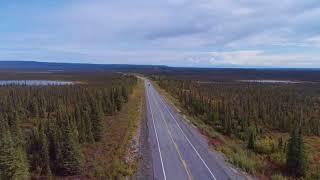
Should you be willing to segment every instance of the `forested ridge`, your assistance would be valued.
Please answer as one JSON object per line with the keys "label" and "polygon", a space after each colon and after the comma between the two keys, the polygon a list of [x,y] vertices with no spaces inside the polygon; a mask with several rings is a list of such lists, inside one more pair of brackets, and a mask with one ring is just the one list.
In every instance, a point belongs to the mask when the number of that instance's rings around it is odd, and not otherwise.
{"label": "forested ridge", "polygon": [[76,76],[77,81],[83,80],[83,82],[65,86],[34,86],[14,85],[0,86],[0,179],[26,179],[32,176],[45,176],[56,175],[60,176],[75,175],[80,174],[83,163],[83,155],[81,149],[82,144],[99,141],[103,134],[102,121],[105,115],[111,115],[119,111],[124,103],[128,102],[128,97],[137,82],[136,76],[127,75],[112,73],[90,73],[81,75],[69,75],[69,77]]}

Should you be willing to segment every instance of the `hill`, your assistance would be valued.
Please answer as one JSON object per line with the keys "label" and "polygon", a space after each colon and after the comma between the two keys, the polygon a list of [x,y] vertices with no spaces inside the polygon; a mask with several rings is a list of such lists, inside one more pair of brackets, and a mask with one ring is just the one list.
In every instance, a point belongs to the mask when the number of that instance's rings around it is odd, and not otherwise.
{"label": "hill", "polygon": [[15,70],[32,71],[36,71],[40,70],[45,71],[87,71],[108,70],[116,70],[120,69],[124,70],[126,69],[130,70],[137,69],[150,69],[161,67],[166,67],[164,66],[140,65],[117,64],[96,64],[74,63],[57,63],[47,62],[25,61],[0,61],[0,70]]}

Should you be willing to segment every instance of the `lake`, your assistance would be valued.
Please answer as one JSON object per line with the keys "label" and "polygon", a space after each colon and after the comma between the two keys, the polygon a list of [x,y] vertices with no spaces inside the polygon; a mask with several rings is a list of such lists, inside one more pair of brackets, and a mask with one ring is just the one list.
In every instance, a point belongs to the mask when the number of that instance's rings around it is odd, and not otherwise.
{"label": "lake", "polygon": [[290,84],[294,84],[305,83],[301,81],[283,80],[238,80],[241,82],[257,83],[279,83]]}
{"label": "lake", "polygon": [[47,80],[0,80],[0,86],[7,85],[22,85],[39,86],[43,86],[43,85],[47,86],[65,85],[71,85],[75,83],[70,81],[65,81]]}

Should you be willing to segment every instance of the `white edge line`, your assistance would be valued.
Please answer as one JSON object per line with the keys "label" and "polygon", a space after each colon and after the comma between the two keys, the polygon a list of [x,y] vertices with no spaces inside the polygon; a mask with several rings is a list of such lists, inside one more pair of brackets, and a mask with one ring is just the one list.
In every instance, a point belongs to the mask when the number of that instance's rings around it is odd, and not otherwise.
{"label": "white edge line", "polygon": [[[167,125],[167,130],[169,134],[171,141],[175,146],[176,144],[171,134],[167,123],[165,119],[164,118],[163,116],[162,118],[161,118],[163,122]],[[153,91],[151,94],[151,95],[154,100],[156,105],[159,110],[161,105],[161,103],[160,105],[161,101],[160,102],[160,104],[159,102],[158,104],[156,99],[158,98],[154,95]],[[190,178],[191,176],[190,172],[188,171],[186,167],[184,167],[187,174],[189,176],[189,179],[191,179],[193,178]],[[180,156],[182,157],[179,157],[183,166],[184,166],[184,161],[186,160],[183,160],[182,155]],[[175,151],[179,154],[181,154],[180,151],[178,150]]]}
{"label": "white edge line", "polygon": [[[148,102],[151,113],[153,124],[156,137],[158,149],[160,157],[161,164],[164,178],[164,180],[166,180],[166,175],[163,162],[161,152],[160,146],[157,133],[154,121],[153,111],[152,110],[150,102],[149,103]],[[148,89],[147,87],[147,95],[149,101],[149,96]]]}
{"label": "white edge line", "polygon": [[162,103],[165,107],[167,111],[168,111],[170,115],[174,120],[180,130],[188,142],[196,153],[199,158],[205,166],[211,175],[214,180],[216,180],[215,176],[213,174],[210,169],[205,162],[199,153],[194,146],[190,141],[181,128],[177,121],[169,110],[167,106],[164,102],[164,101],[161,97],[160,95],[160,99]]}

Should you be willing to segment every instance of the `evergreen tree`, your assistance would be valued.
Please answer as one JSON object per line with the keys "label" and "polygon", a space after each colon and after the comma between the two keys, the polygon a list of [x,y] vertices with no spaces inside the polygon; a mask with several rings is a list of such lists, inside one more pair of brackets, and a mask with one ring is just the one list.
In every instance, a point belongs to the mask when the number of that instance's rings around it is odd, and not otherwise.
{"label": "evergreen tree", "polygon": [[91,118],[92,122],[92,128],[93,134],[95,141],[99,141],[102,137],[103,133],[103,126],[102,121],[103,115],[101,111],[101,110],[97,104],[96,105],[95,103],[94,108],[92,108]]}
{"label": "evergreen tree", "polygon": [[124,100],[124,102],[127,102],[128,100],[128,92],[125,86],[122,86],[121,89],[122,96]]}
{"label": "evergreen tree", "polygon": [[[101,139],[103,132],[102,120],[105,114],[111,115],[121,109],[122,104],[128,100],[128,95],[132,92],[132,88],[137,82],[135,77],[131,76],[114,75],[108,76],[93,73],[90,79],[91,85],[78,84],[74,86],[20,86],[16,85],[0,86],[0,180],[5,179],[29,179],[29,173],[40,176],[57,175],[71,175],[80,173],[82,165],[82,156],[80,143],[90,143]],[[26,142],[24,137],[28,138]],[[26,158],[26,151],[28,155]]]}
{"label": "evergreen tree", "polygon": [[255,149],[255,142],[256,140],[255,135],[253,131],[251,131],[249,137],[248,141],[247,148],[253,150]]}
{"label": "evergreen tree", "polygon": [[32,143],[29,149],[32,155],[32,168],[42,175],[51,175],[50,162],[49,150],[48,141],[47,137],[44,131],[44,126],[42,125],[42,121],[40,121],[38,128],[34,129],[31,139]]}
{"label": "evergreen tree", "polygon": [[80,143],[84,143],[86,140],[86,126],[85,128],[84,118],[82,117],[80,109],[78,105],[77,104],[75,108],[74,117],[76,122],[77,128],[79,134],[78,138],[79,136],[79,141]]}
{"label": "evergreen tree", "polygon": [[48,131],[47,130],[48,144],[50,160],[50,165],[52,171],[57,172],[59,171],[59,164],[61,155],[62,147],[60,139],[62,139],[61,131],[62,131],[60,127],[58,127],[56,120],[57,119],[49,119],[47,127]]}
{"label": "evergreen tree", "polygon": [[305,152],[304,147],[303,136],[301,130],[301,128],[294,128],[291,133],[290,136],[289,143],[288,141],[287,160],[286,162],[288,170],[290,173],[290,174],[298,176],[305,176],[307,167],[307,161]]}
{"label": "evergreen tree", "polygon": [[120,111],[122,106],[122,100],[121,95],[119,91],[119,88],[117,87],[115,88],[114,89],[113,96],[115,104],[116,110],[116,111]]}
{"label": "evergreen tree", "polygon": [[300,176],[305,176],[306,174],[308,162],[307,164],[307,157],[304,146],[304,142],[301,128],[300,127],[298,134],[298,139],[297,141],[299,146],[298,151],[298,160],[297,175]]}
{"label": "evergreen tree", "polygon": [[82,112],[82,117],[84,122],[85,132],[86,142],[94,142],[94,136],[92,131],[93,130],[92,125],[92,124],[88,110],[86,110]]}
{"label": "evergreen tree", "polygon": [[38,102],[36,98],[32,98],[30,102],[29,109],[29,111],[31,116],[37,118],[39,115],[39,108],[37,102]]}
{"label": "evergreen tree", "polygon": [[64,128],[63,133],[62,146],[62,150],[60,160],[60,173],[63,175],[76,175],[80,173],[81,171],[82,166],[83,162],[83,157],[81,151],[80,146],[77,135],[76,128],[69,123],[71,122],[67,122],[65,127]]}
{"label": "evergreen tree", "polygon": [[283,140],[281,136],[278,140],[278,149],[281,151],[283,148]]}
{"label": "evergreen tree", "polygon": [[9,106],[9,109],[7,115],[7,121],[11,131],[13,131],[15,133],[17,132],[19,128],[18,127],[18,126],[20,122],[19,113],[18,115],[17,111],[12,109],[13,107]]}
{"label": "evergreen tree", "polygon": [[215,123],[219,120],[219,116],[218,112],[212,110],[208,112],[207,115],[207,123],[210,125],[214,126]]}
{"label": "evergreen tree", "polygon": [[28,164],[25,152],[19,145],[14,142],[11,134],[9,130],[5,129],[1,129],[0,136],[0,179],[29,179],[30,176],[28,168]]}

